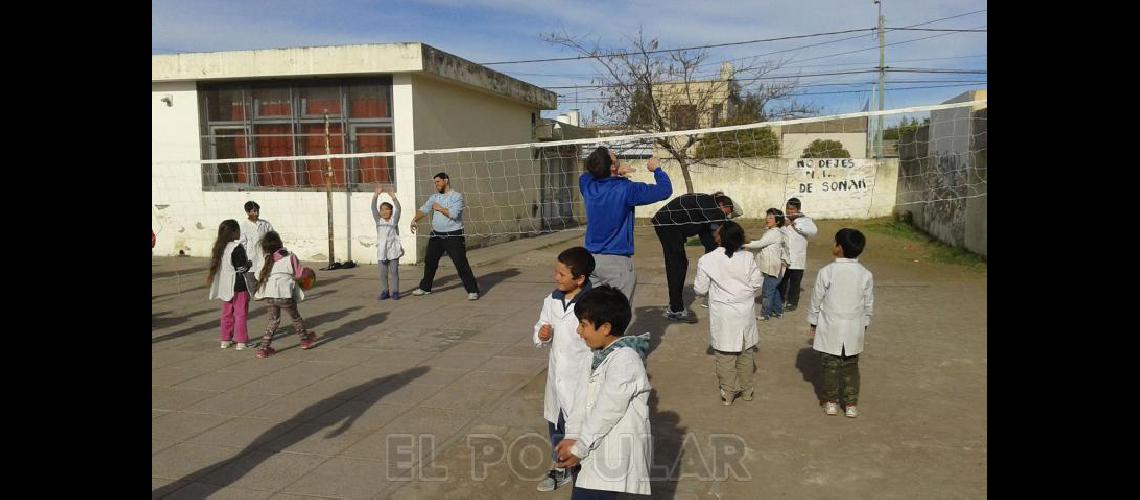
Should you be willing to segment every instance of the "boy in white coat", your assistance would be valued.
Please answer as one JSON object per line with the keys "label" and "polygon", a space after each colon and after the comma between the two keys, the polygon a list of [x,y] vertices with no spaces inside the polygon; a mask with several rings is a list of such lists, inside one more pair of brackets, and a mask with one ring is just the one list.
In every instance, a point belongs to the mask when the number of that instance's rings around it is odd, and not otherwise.
{"label": "boy in white coat", "polygon": [[819,271],[813,291],[808,321],[811,325],[810,335],[814,337],[813,349],[820,352],[823,375],[823,396],[826,415],[837,415],[839,410],[840,382],[843,381],[843,398],[846,405],[846,417],[858,417],[857,405],[860,385],[858,366],[858,356],[863,350],[865,332],[871,321],[873,302],[873,278],[871,272],[859,263],[857,258],[863,251],[866,240],[860,231],[844,227],[836,233],[833,253],[837,259]]}
{"label": "boy in white coat", "polygon": [[264,265],[266,256],[262,249],[262,240],[267,233],[275,230],[270,222],[260,218],[260,205],[253,201],[247,201],[243,207],[247,215],[247,219],[240,221],[241,244],[252,261],[256,279],[261,279],[260,273]]}
{"label": "boy in white coat", "polygon": [[694,288],[698,295],[709,295],[710,334],[710,346],[715,350],[716,370],[722,404],[730,405],[739,393],[747,402],[753,399],[753,384],[754,358],[758,339],[757,322],[753,312],[755,291],[763,286],[765,279],[751,254],[742,250],[745,234],[741,226],[730,220],[720,226],[714,236],[719,248],[698,259]]}
{"label": "boy in white coat", "polygon": [[571,499],[594,499],[615,498],[618,492],[646,495],[651,493],[649,472],[652,458],[648,400],[651,389],[644,365],[644,357],[648,349],[648,333],[635,337],[623,336],[632,316],[629,301],[623,293],[604,284],[582,295],[574,309],[579,320],[578,333],[593,351],[589,364],[580,374],[572,411],[567,417],[566,436],[556,447],[560,467],[570,468],[580,464],[581,468],[576,477]]}
{"label": "boy in white coat", "polygon": [[[575,314],[575,303],[592,287],[588,277],[594,270],[596,265],[594,257],[583,247],[572,247],[560,253],[555,264],[553,277],[557,287],[544,301],[538,322],[534,326],[534,342],[537,347],[551,345],[549,356],[543,413],[546,420],[551,441],[553,464],[559,462],[557,455],[552,452],[565,435],[565,418],[573,408],[573,398],[580,374],[587,368],[591,358],[590,348],[576,332],[578,320]],[[537,486],[537,491],[552,491],[572,481],[572,470],[554,466]]]}

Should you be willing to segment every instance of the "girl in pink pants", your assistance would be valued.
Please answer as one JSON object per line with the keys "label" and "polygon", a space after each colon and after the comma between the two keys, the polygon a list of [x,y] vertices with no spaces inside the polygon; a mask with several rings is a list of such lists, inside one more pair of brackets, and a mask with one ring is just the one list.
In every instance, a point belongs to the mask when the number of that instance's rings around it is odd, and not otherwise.
{"label": "girl in pink pants", "polygon": [[210,287],[209,298],[223,301],[221,320],[220,348],[227,349],[234,340],[238,351],[247,348],[248,336],[247,320],[250,295],[254,281],[250,270],[252,264],[240,242],[240,225],[233,219],[224,221],[219,225],[218,235],[212,250],[207,282]]}

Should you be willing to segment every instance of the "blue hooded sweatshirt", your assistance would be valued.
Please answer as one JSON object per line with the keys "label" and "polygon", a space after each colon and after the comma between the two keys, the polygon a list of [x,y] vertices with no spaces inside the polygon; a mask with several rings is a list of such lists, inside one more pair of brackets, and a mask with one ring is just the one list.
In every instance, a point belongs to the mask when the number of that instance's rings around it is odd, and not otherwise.
{"label": "blue hooded sweatshirt", "polygon": [[669,198],[672,193],[671,181],[663,169],[659,168],[653,172],[656,184],[634,182],[625,177],[612,176],[598,180],[588,173],[582,174],[579,179],[579,186],[585,202],[587,225],[585,236],[585,248],[593,254],[633,256],[634,252],[633,237],[634,215],[634,207],[651,204]]}

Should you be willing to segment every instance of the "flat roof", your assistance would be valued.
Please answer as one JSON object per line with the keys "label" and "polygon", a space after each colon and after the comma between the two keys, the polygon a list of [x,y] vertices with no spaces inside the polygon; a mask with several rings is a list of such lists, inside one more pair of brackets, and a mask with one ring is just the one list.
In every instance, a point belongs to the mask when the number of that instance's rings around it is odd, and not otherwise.
{"label": "flat roof", "polygon": [[152,55],[152,82],[213,81],[307,77],[333,77],[407,73],[433,77],[543,109],[557,109],[557,94],[420,42],[387,43],[321,46],[237,51]]}

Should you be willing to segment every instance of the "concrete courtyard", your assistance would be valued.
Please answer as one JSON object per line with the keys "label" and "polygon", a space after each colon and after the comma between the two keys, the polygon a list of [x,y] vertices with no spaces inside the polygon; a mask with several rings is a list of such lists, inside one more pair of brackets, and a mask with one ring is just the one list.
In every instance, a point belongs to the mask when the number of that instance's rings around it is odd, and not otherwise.
{"label": "concrete courtyard", "polygon": [[[468,252],[484,296],[469,302],[449,260],[444,257],[433,295],[378,302],[376,266],[318,273],[318,283],[299,307],[308,327],[322,335],[315,349],[302,351],[286,317],[274,345],[280,352],[268,359],[256,359],[253,350],[218,349],[219,302],[206,300],[206,258],[158,257],[152,259],[152,497],[161,498],[569,498],[570,486],[546,494],[534,490],[551,463],[542,404],[548,350],[533,347],[530,336],[543,296],[553,289],[551,270],[557,252],[582,243],[582,231],[569,231]],[[987,496],[986,272],[924,259],[924,244],[871,232],[862,261],[875,275],[875,314],[861,362],[862,386],[859,419],[825,415],[818,406],[819,361],[808,342],[806,316],[816,271],[830,261],[833,232],[844,225],[859,227],[864,221],[819,221],[820,235],[811,241],[800,309],[761,325],[755,400],[721,406],[708,343],[708,310],[691,304],[700,320],[697,324],[671,323],[660,316],[667,299],[662,254],[652,229],[637,229],[635,320],[630,332],[653,334],[647,365],[653,388],[650,419],[654,440],[654,498],[973,498]],[[267,319],[264,305],[252,302],[249,323],[251,342],[263,334]],[[401,267],[401,291],[415,289],[423,267]],[[702,249],[689,246],[689,284]],[[759,237],[759,224],[747,223],[750,236]]]}

